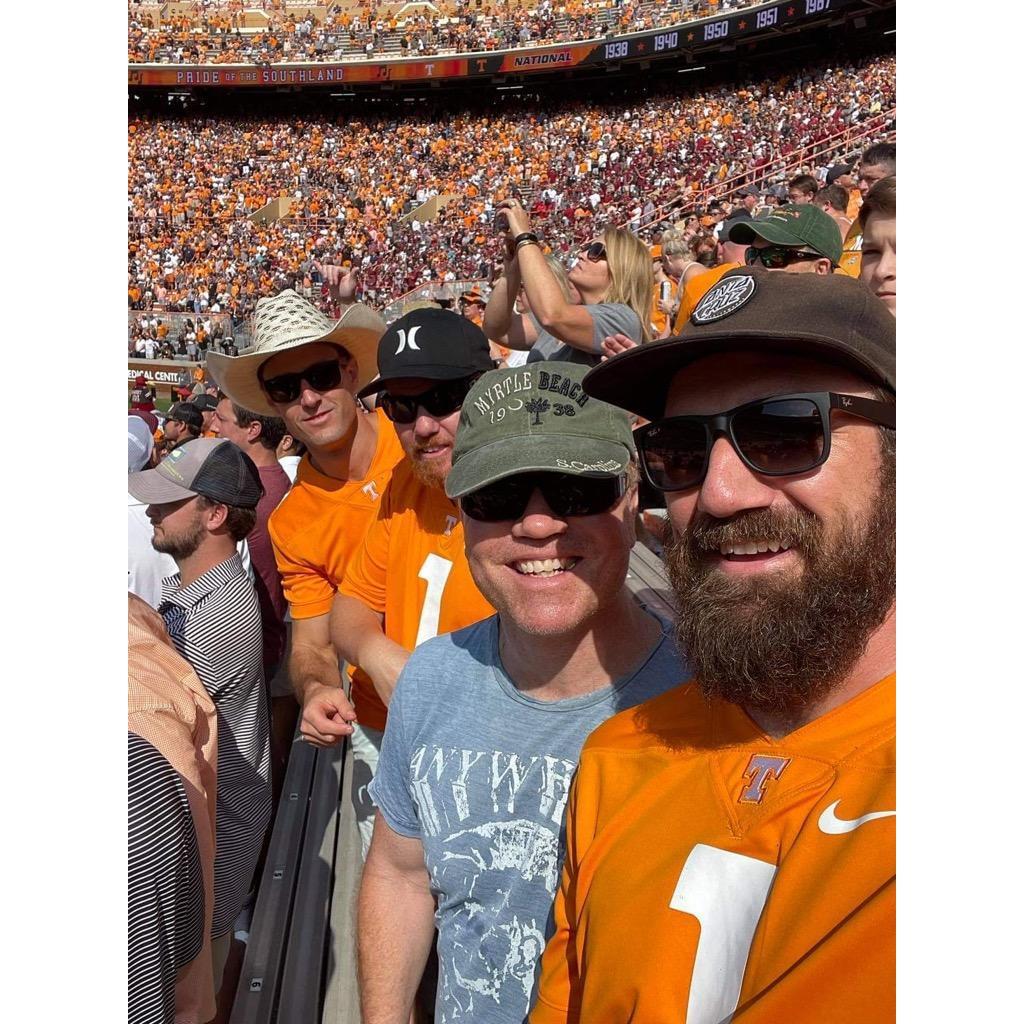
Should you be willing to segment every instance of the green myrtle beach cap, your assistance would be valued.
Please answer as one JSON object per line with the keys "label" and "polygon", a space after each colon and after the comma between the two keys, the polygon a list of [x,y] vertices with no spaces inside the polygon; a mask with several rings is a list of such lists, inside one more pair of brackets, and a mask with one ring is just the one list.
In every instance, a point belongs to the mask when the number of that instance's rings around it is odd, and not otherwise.
{"label": "green myrtle beach cap", "polygon": [[540,361],[519,367],[488,371],[475,382],[462,407],[446,488],[449,497],[458,498],[504,478],[525,472],[548,471],[590,477],[615,477],[623,474],[635,450],[627,413],[586,394],[581,386],[588,367],[564,362]]}
{"label": "green myrtle beach cap", "polygon": [[787,204],[759,217],[733,225],[728,232],[728,240],[741,245],[750,245],[757,237],[772,244],[796,247],[804,247],[818,253],[837,265],[842,255],[843,242],[836,222],[821,209],[813,204]]}

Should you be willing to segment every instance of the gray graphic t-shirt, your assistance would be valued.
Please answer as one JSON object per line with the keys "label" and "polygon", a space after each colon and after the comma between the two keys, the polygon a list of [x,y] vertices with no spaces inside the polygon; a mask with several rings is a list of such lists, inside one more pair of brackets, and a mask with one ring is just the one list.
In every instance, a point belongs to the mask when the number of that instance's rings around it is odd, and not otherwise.
{"label": "gray graphic t-shirt", "polygon": [[637,671],[594,693],[557,702],[537,701],[519,692],[502,669],[498,653],[498,618],[494,616],[465,629],[430,640],[416,649],[402,673],[391,702],[379,765],[369,792],[390,827],[399,834],[421,840],[437,908],[439,975],[436,1015],[437,1024],[467,1020],[479,1024],[522,1024],[530,1010],[539,958],[552,929],[552,910],[564,852],[564,812],[581,747],[590,732],[612,715],[682,684],[689,677],[669,635],[664,635]]}

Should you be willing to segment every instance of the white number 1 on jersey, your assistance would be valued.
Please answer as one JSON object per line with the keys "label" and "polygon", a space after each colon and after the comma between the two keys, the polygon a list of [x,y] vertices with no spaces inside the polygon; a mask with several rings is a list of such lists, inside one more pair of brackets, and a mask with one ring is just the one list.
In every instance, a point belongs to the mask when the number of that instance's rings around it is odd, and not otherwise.
{"label": "white number 1 on jersey", "polygon": [[679,876],[670,904],[671,908],[695,916],[701,925],[688,999],[686,1024],[728,1024],[737,1005],[752,941],[776,871],[775,865],[703,844],[697,844],[690,853]]}
{"label": "white number 1 on jersey", "polygon": [[453,562],[430,552],[419,570],[418,577],[426,581],[427,587],[415,643],[417,647],[422,643],[436,636],[439,624],[441,600],[446,583],[453,566]]}

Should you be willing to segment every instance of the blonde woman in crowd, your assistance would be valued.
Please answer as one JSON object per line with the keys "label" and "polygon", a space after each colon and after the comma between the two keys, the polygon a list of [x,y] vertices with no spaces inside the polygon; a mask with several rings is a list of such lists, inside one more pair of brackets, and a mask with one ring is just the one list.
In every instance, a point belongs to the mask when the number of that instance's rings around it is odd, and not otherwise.
{"label": "blonde woman in crowd", "polygon": [[[650,340],[649,314],[653,276],[648,248],[630,232],[616,228],[606,228],[601,235],[580,249],[578,260],[567,277],[580,296],[581,304],[570,302],[546,259],[538,236],[532,229],[528,213],[516,199],[497,204],[498,217],[505,218],[505,273],[495,286],[483,323],[486,335],[511,349],[530,350],[528,361],[550,359],[595,365],[602,359],[601,343],[606,336],[623,333],[638,344]],[[513,303],[521,285],[531,312],[516,315]]]}

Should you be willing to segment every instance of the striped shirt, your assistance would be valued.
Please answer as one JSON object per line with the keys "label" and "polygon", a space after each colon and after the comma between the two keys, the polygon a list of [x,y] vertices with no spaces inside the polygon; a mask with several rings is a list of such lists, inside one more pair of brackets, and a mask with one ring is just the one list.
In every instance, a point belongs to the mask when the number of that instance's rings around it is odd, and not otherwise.
{"label": "striped shirt", "polygon": [[129,920],[129,1024],[168,1024],[176,1019],[175,988],[180,970],[198,956],[204,944],[204,879],[195,825],[182,778],[163,755],[146,739],[128,732],[129,842],[128,904]]}
{"label": "striped shirt", "polygon": [[267,702],[262,664],[262,636],[259,606],[254,588],[237,554],[214,567],[187,586],[180,587],[180,573],[164,579],[160,611],[174,646],[195,670],[218,710],[218,745],[216,845],[212,936],[217,938],[230,930],[248,894],[271,813],[270,752]]}

